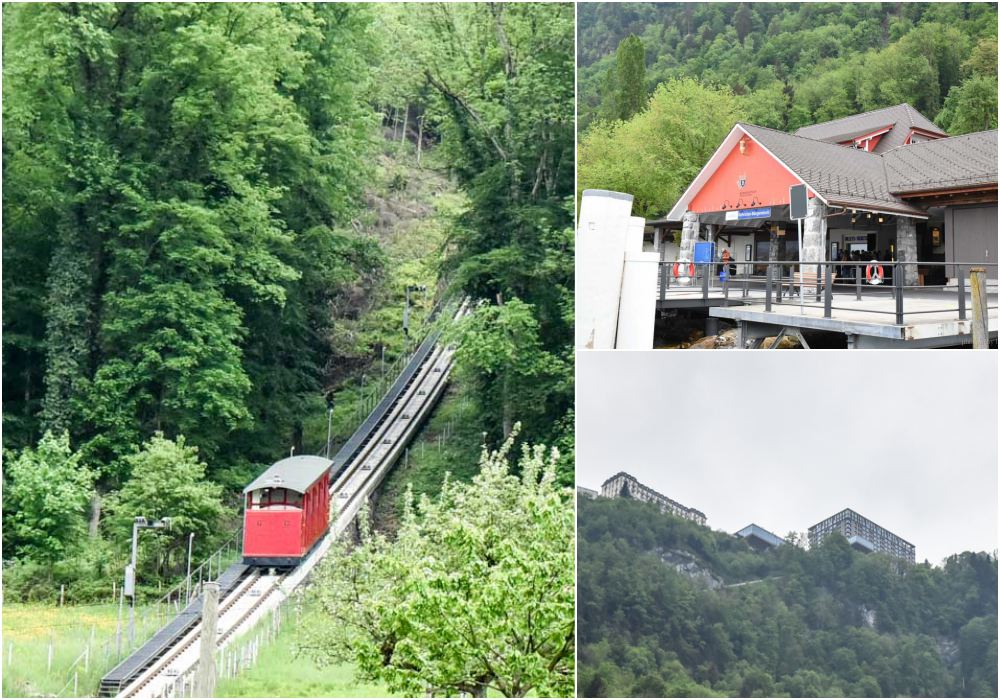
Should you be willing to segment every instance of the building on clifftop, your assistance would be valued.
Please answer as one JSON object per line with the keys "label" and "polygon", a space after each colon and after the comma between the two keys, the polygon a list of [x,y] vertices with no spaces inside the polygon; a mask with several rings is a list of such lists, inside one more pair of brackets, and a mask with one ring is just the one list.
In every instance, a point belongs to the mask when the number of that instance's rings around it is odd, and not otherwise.
{"label": "building on clifftop", "polygon": [[632,476],[624,472],[619,472],[604,482],[601,487],[600,496],[607,498],[630,498],[634,500],[653,503],[660,507],[661,512],[667,513],[696,522],[700,525],[706,525],[707,519],[704,513],[695,509],[687,507],[663,495],[651,488],[642,484]]}
{"label": "building on clifftop", "polygon": [[808,533],[810,548],[818,547],[825,537],[835,532],[841,533],[855,549],[867,552],[880,552],[913,563],[915,562],[915,546],[900,537],[850,509],[844,510],[810,527]]}

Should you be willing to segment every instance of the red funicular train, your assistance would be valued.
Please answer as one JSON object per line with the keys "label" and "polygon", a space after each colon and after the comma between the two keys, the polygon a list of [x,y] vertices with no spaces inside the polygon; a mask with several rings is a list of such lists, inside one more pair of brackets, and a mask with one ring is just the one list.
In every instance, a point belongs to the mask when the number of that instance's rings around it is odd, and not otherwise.
{"label": "red funicular train", "polygon": [[244,489],[245,500],[243,562],[249,565],[281,567],[296,566],[328,530],[329,522],[329,488],[331,460],[316,456],[294,456],[276,462]]}

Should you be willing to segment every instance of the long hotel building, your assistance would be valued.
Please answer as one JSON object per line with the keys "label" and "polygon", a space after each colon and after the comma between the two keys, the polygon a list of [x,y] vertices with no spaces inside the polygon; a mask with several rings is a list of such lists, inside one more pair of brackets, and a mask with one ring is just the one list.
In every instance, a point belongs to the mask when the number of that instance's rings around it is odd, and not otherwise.
{"label": "long hotel building", "polygon": [[707,521],[705,514],[695,509],[687,507],[638,482],[634,477],[624,472],[619,472],[604,482],[601,487],[600,496],[607,498],[614,498],[625,497],[644,502],[650,502],[658,505],[661,511],[705,525]]}
{"label": "long hotel building", "polygon": [[808,537],[810,548],[818,547],[826,536],[835,532],[841,533],[855,549],[870,552],[878,552],[902,559],[911,563],[915,563],[915,546],[900,537],[850,509],[846,509],[808,528]]}

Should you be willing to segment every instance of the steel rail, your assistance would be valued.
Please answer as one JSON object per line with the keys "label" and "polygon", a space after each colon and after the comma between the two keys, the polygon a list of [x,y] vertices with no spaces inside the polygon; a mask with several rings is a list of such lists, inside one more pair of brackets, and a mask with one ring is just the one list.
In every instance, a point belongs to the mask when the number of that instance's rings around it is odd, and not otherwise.
{"label": "steel rail", "polygon": [[[200,620],[191,628],[173,645],[161,656],[156,659],[153,663],[119,693],[118,697],[135,697],[167,670],[174,661],[200,639],[202,625]],[[221,622],[235,604],[252,589],[261,578],[260,570],[251,570],[235,589],[219,602],[219,618]]]}
{"label": "steel rail", "polygon": [[[261,579],[260,569],[251,570],[243,581],[220,603],[220,626],[229,626],[217,639],[217,649],[222,649],[248,620],[270,600],[287,597],[304,579],[325,553],[333,539],[337,538],[352,521],[400,455],[402,450],[443,393],[453,364],[454,348],[440,344],[441,331],[432,331],[378,405],[339,452],[340,462],[334,459],[335,480],[330,489],[335,496],[331,509],[332,526],[323,540],[293,571],[275,580],[252,606],[241,614],[235,622],[223,621],[224,616],[253,589],[255,583]],[[197,660],[186,669],[178,671],[176,679],[158,688],[152,687],[201,636],[201,618],[172,644],[168,646],[119,693],[118,697],[147,696],[143,691],[150,690],[154,696],[174,692],[178,683],[192,674],[197,666]],[[451,320],[455,322],[468,312],[469,302],[465,299]],[[290,589],[284,591],[279,584],[288,579],[295,580]]]}

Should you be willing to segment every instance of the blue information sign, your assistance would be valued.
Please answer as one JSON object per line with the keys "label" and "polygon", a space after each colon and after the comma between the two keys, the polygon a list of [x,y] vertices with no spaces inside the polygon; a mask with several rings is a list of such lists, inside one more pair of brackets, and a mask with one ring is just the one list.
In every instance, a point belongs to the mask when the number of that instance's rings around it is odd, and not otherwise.
{"label": "blue information sign", "polygon": [[771,207],[746,209],[731,211],[727,211],[725,217],[727,221],[738,221],[754,219],[763,219],[770,218],[771,214]]}
{"label": "blue information sign", "polygon": [[715,244],[712,242],[698,242],[695,244],[694,257],[694,263],[710,263],[714,262],[714,252]]}

